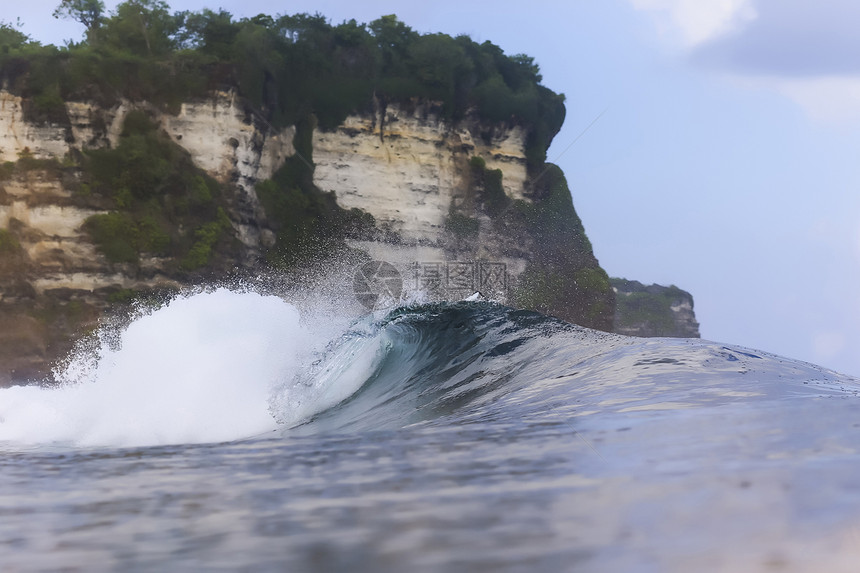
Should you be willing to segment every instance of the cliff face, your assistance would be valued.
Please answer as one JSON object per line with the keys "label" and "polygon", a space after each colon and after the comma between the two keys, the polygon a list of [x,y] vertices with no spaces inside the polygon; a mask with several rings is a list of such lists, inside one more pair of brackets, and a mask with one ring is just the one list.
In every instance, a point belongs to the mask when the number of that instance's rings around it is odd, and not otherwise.
{"label": "cliff face", "polygon": [[[114,207],[111,201],[82,193],[74,158],[87,150],[117,147],[129,112],[144,110],[176,144],[186,151],[195,165],[224,185],[230,226],[238,244],[232,266],[255,269],[276,239],[254,187],[271,176],[295,153],[293,127],[276,131],[231,93],[218,93],[208,100],[182,104],[177,115],[166,114],[146,104],[123,102],[107,110],[86,102],[66,102],[69,125],[35,125],[26,121],[22,99],[0,91],[0,204],[0,384],[42,375],[49,363],[65,353],[76,336],[95,325],[106,310],[136,292],[179,288],[191,279],[171,271],[163,255],[142,255],[136,264],[112,262],[95,245],[84,224],[90,216],[108,214]],[[443,120],[432,105],[387,106],[366,114],[349,116],[335,131],[313,130],[312,146],[313,182],[322,191],[333,192],[339,205],[373,214],[378,228],[375,238],[351,241],[375,259],[390,261],[404,272],[430,264],[447,282],[450,262],[471,267],[472,281],[452,283],[448,296],[466,294],[489,277],[498,289],[490,294],[504,298],[516,285],[538,247],[532,237],[514,233],[479,206],[483,183],[476,183],[475,159],[481,158],[481,173],[496,170],[507,202],[518,201],[520,212],[532,205],[525,156],[526,132],[519,126],[491,125],[468,119],[453,125]],[[415,274],[415,288],[435,286]]]}
{"label": "cliff face", "polygon": [[[0,228],[13,232],[16,250],[22,258],[23,274],[19,274],[17,282],[24,281],[36,296],[62,289],[84,292],[115,288],[140,289],[176,284],[160,274],[160,260],[144,260],[136,271],[110,264],[97,251],[83,228],[84,221],[92,215],[108,213],[107,209],[80,206],[56,165],[38,160],[62,161],[77,150],[116,146],[126,114],[137,106],[126,103],[111,109],[100,109],[86,103],[72,102],[67,105],[71,126],[35,126],[25,121],[20,98],[0,91],[0,159],[9,162],[24,158],[15,169],[8,169],[0,183]],[[254,182],[269,177],[285,158],[293,153],[291,129],[276,134],[257,127],[252,116],[244,111],[230,94],[222,94],[208,102],[183,105],[179,116],[159,115],[166,132],[189,153],[196,164],[223,183],[234,183],[232,223],[246,250],[244,259],[248,260],[272,239],[261,223],[265,219],[253,189]],[[0,292],[0,301],[10,301],[8,292]]]}
{"label": "cliff face", "polygon": [[39,126],[24,121],[23,99],[0,89],[0,160],[7,161],[15,161],[25,149],[37,157],[51,157],[62,156],[68,149],[68,144],[66,140],[66,131],[64,127],[51,125]]}
{"label": "cliff face", "polygon": [[616,294],[615,332],[631,336],[656,337],[700,338],[699,324],[696,320],[693,307],[693,299],[691,294],[673,286],[667,287],[655,284],[646,286],[639,282],[613,278],[610,283]]}
{"label": "cliff face", "polygon": [[[314,184],[322,190],[334,192],[341,207],[360,209],[373,215],[379,228],[395,237],[394,241],[353,241],[354,245],[370,253],[373,258],[389,261],[403,268],[415,263],[453,261],[486,261],[505,264],[510,288],[525,269],[534,246],[527,237],[510,237],[499,233],[487,215],[474,210],[475,192],[470,160],[475,157],[482,157],[486,169],[500,170],[505,196],[529,202],[525,148],[527,135],[520,126],[488,125],[469,119],[453,125],[443,120],[433,106],[419,105],[408,108],[390,104],[369,114],[349,116],[334,132],[315,131],[313,137]],[[467,210],[473,217],[474,233],[463,241],[448,232],[452,211]],[[471,290],[479,290],[479,283]]]}
{"label": "cliff face", "polygon": [[[25,120],[24,103],[19,97],[0,91],[0,158],[4,168],[0,174],[0,363],[0,383],[42,375],[49,363],[65,353],[75,338],[95,326],[104,311],[131,293],[180,288],[184,281],[168,271],[162,256],[146,256],[135,265],[110,262],[97,248],[83,226],[88,217],[110,213],[111,202],[73,191],[80,179],[70,159],[84,150],[117,147],[128,112],[149,106],[124,102],[107,110],[85,102],[67,102],[69,125],[35,125]],[[268,178],[292,152],[293,129],[278,132],[268,129],[231,94],[218,94],[209,101],[185,104],[176,116],[150,111],[167,134],[189,153],[195,164],[229,188],[230,221],[241,247],[235,265],[251,266],[274,239],[253,189],[256,181]]]}
{"label": "cliff face", "polygon": [[476,122],[463,122],[456,126],[448,125],[431,109],[421,105],[409,110],[390,104],[371,115],[351,116],[333,133],[315,131],[313,141],[315,170],[314,181],[321,189],[335,191],[340,204],[347,208],[358,208],[373,214],[382,227],[398,233],[407,241],[437,243],[443,232],[451,205],[462,203],[466,198],[469,185],[469,159],[474,156],[483,157],[487,169],[501,169],[505,193],[511,198],[524,199],[526,180],[525,134],[522,128],[501,126],[485,131],[484,138],[473,136],[484,127]]}
{"label": "cliff face", "polygon": [[252,253],[259,254],[259,249],[270,245],[274,239],[270,231],[261,224],[265,217],[254,189],[256,182],[270,178],[286,159],[295,153],[293,142],[295,127],[289,127],[279,131],[273,130],[251,110],[241,105],[234,93],[222,93],[208,101],[182,104],[180,112],[177,116],[161,114],[161,125],[175,142],[189,152],[195,164],[223,184],[231,184],[237,194],[232,223],[242,244]]}

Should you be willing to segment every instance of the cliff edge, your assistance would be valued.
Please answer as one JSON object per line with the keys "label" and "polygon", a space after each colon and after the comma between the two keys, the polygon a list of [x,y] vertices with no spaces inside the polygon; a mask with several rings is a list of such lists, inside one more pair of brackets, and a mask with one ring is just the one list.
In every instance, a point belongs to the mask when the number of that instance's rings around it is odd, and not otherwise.
{"label": "cliff edge", "polygon": [[700,338],[699,324],[696,320],[692,295],[672,285],[668,287],[654,284],[646,286],[639,282],[613,277],[610,281],[616,296],[614,331],[620,334],[643,337],[661,337]]}
{"label": "cliff edge", "polygon": [[[275,130],[259,121],[234,92],[215,93],[208,99],[180,105],[178,114],[165,113],[147,102],[124,101],[106,109],[87,102],[67,102],[71,125],[33,124],[24,117],[22,98],[0,91],[0,157],[6,159],[0,177],[0,361],[4,366],[0,383],[45,376],[51,363],[66,353],[76,338],[97,326],[104,314],[123,310],[132,301],[227,276],[279,268],[278,247],[295,254],[284,234],[294,230],[276,202],[287,196],[280,181],[312,164],[310,178],[319,195],[363,224],[343,235],[344,243],[367,258],[395,264],[410,286],[430,297],[456,299],[480,290],[499,300],[552,314],[584,325],[610,330],[613,304],[605,275],[593,256],[560,171],[550,165],[537,183],[529,177],[523,127],[468,118],[456,123],[444,120],[433,103],[402,106],[393,104],[350,116],[334,130],[311,129],[309,150],[298,155],[296,126]],[[151,178],[149,160],[161,155],[163,176]],[[140,147],[148,159],[136,157]]]}
{"label": "cliff edge", "polygon": [[[88,21],[85,39],[64,47],[42,46],[11,26],[0,23],[0,346],[0,384],[45,378],[52,363],[108,316],[127,314],[133,303],[156,304],[185,287],[216,283],[230,277],[299,275],[337,259],[341,271],[376,261],[388,262],[407,286],[429,299],[457,299],[477,291],[513,306],[537,310],[588,327],[611,331],[615,304],[608,277],[595,258],[560,168],[545,162],[546,150],[565,118],[564,97],[546,88],[532,57],[507,54],[490,42],[415,32],[391,15],[363,25],[352,21],[333,26],[322,15],[263,16],[235,21],[227,12],[171,13],[166,3],[125,2],[109,15]],[[354,304],[377,300],[377,294],[363,291]]]}

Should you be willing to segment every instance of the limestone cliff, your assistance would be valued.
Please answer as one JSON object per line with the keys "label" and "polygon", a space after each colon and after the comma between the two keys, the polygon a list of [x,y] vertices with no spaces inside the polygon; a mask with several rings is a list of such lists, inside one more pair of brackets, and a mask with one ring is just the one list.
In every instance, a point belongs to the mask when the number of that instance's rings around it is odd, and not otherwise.
{"label": "limestone cliff", "polygon": [[699,338],[699,324],[696,320],[694,312],[692,295],[674,286],[667,287],[654,284],[647,286],[637,281],[614,278],[610,282],[616,294],[615,332],[631,336],[650,337],[666,337]]}
{"label": "limestone cliff", "polygon": [[[343,208],[359,208],[373,215],[380,229],[396,237],[395,241],[355,241],[356,245],[370,252],[374,257],[398,263],[484,260],[504,263],[513,281],[524,271],[533,247],[526,237],[507,237],[497,232],[488,216],[473,209],[475,191],[469,161],[476,157],[482,158],[486,169],[500,170],[505,196],[515,200],[529,201],[525,152],[526,134],[520,126],[489,126],[470,119],[454,126],[440,118],[439,110],[430,105],[401,106],[389,105],[384,107],[377,106],[373,113],[349,116],[343,124],[331,132],[316,130],[313,137],[314,182],[321,190],[334,192]],[[459,242],[447,232],[451,216],[460,207],[466,207],[475,224],[474,235]]]}
{"label": "limestone cliff", "polygon": [[[49,364],[67,351],[76,335],[95,326],[105,311],[139,293],[174,289],[237,269],[256,270],[265,265],[264,256],[277,237],[256,190],[260,182],[270,179],[290,158],[297,158],[295,126],[277,130],[232,92],[217,93],[208,99],[184,103],[174,115],[146,103],[123,101],[107,109],[88,102],[65,102],[69,124],[35,124],[25,120],[23,99],[0,90],[0,210],[0,384],[42,376]],[[492,281],[494,297],[513,302],[519,282],[538,260],[543,266],[531,274],[542,280],[551,264],[540,257],[542,235],[527,229],[553,219],[539,208],[541,196],[570,196],[557,177],[547,178],[536,188],[530,187],[526,156],[526,129],[516,124],[490,124],[468,117],[455,123],[445,120],[432,102],[407,105],[378,105],[364,113],[351,115],[334,130],[313,130],[311,157],[299,158],[311,167],[314,186],[333,194],[341,208],[361,210],[375,217],[376,232],[351,239],[352,245],[367,252],[371,258],[393,262],[419,288],[444,288],[436,295],[457,297]],[[234,243],[217,262],[196,271],[176,264],[154,247],[129,262],[112,258],[96,245],[86,221],[113,212],[118,201],[89,191],[79,160],[94,150],[119,148],[130,113],[144,113],[186,153],[195,166],[219,182],[226,191],[222,198]],[[611,329],[612,292],[600,286],[604,276],[583,234],[571,288],[593,288],[599,299],[587,315],[577,310],[586,325]],[[550,302],[545,296],[530,306],[569,319],[574,308]],[[582,228],[571,207],[569,217],[574,230]],[[191,229],[178,229],[178,236],[194,236]]]}
{"label": "limestone cliff", "polygon": [[[409,109],[390,104],[370,115],[351,116],[334,132],[315,131],[313,142],[315,170],[314,181],[322,190],[334,190],[344,208],[354,207],[373,213],[382,226],[400,234],[410,241],[437,243],[442,233],[451,205],[463,202],[467,195],[470,157],[483,157],[487,169],[501,169],[505,194],[514,199],[525,199],[527,174],[525,153],[526,133],[520,126],[498,126],[477,139],[473,133],[480,133],[482,126],[474,122],[463,122],[455,126],[446,124],[432,106],[419,105]],[[379,192],[385,188],[398,189],[398,193]]]}

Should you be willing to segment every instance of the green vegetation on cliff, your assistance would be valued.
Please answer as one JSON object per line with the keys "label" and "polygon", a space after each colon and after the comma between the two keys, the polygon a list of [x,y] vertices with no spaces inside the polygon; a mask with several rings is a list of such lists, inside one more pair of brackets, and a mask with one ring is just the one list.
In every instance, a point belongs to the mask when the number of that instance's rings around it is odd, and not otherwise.
{"label": "green vegetation on cliff", "polygon": [[[613,277],[610,281],[613,289],[617,291],[616,300],[615,331],[623,334],[650,337],[699,337],[698,325],[693,314],[693,298],[689,293],[673,285],[667,287],[655,284],[647,286],[639,282]],[[684,307],[686,312],[681,312]]]}
{"label": "green vegetation on cliff", "polygon": [[276,233],[276,242],[268,255],[269,262],[279,267],[288,267],[325,256],[347,248],[344,242],[345,238],[365,238],[375,227],[373,216],[358,209],[345,210],[339,206],[333,193],[324,193],[313,184],[313,152],[311,139],[315,118],[311,116],[297,124],[294,143],[297,153],[286,159],[283,166],[268,180],[257,184],[256,191]]}
{"label": "green vegetation on cliff", "polygon": [[[564,97],[543,86],[538,66],[526,55],[507,55],[495,44],[441,34],[420,34],[390,15],[364,25],[352,20],[334,26],[322,16],[302,14],[235,19],[226,11],[174,12],[161,0],[126,0],[109,14],[100,0],[62,0],[54,15],[76,19],[87,27],[85,38],[62,47],[41,46],[14,27],[0,23],[0,87],[22,97],[27,120],[64,126],[72,133],[66,101],[87,101],[107,110],[126,100],[139,104],[126,116],[123,131],[114,147],[77,151],[60,161],[21,156],[17,162],[0,165],[0,179],[31,168],[52,171],[74,190],[72,201],[104,212],[89,218],[84,227],[99,251],[110,261],[139,273],[148,257],[160,257],[160,268],[181,278],[229,266],[237,260],[230,216],[237,222],[233,196],[191,163],[190,157],[153,122],[145,110],[178,113],[181,103],[210,97],[217,90],[237,93],[258,128],[295,126],[295,150],[270,180],[254,185],[276,242],[267,254],[268,264],[289,267],[345,247],[344,238],[372,238],[374,219],[364,212],[339,208],[333,193],[324,193],[313,184],[313,129],[334,130],[350,113],[376,110],[394,102],[406,107],[428,102],[450,123],[477,116],[485,139],[495,125],[522,126],[527,134],[526,157],[533,182],[528,201],[512,200],[504,191],[501,170],[487,169],[484,160],[474,157],[470,165],[474,195],[467,204],[452,206],[445,228],[461,243],[474,242],[488,216],[498,231],[534,247],[533,256],[512,302],[588,326],[611,330],[613,302],[607,276],[596,262],[560,169],[544,163],[548,146],[565,119]],[[136,294],[125,289],[109,293],[110,302],[125,301]],[[1,246],[16,238],[0,236]]]}
{"label": "green vegetation on cliff", "polygon": [[491,216],[496,216],[502,213],[510,206],[511,200],[506,194],[502,183],[503,173],[500,169],[488,170],[483,158],[476,156],[470,159],[471,180],[472,188],[477,190],[475,198],[479,206]]}
{"label": "green vegetation on cliff", "polygon": [[116,147],[86,151],[80,159],[81,181],[77,189],[78,198],[84,202],[91,194],[107,200],[114,210],[106,214],[94,215],[87,219],[85,228],[101,252],[113,263],[138,263],[141,254],[174,258],[174,270],[193,271],[209,265],[218,245],[223,253],[229,250],[230,243],[227,232],[231,227],[226,212],[227,206],[218,183],[193,165],[187,152],[172,142],[143,111],[137,110],[127,114],[119,143]]}
{"label": "green vegetation on cliff", "polygon": [[543,162],[548,145],[564,120],[564,98],[541,85],[539,69],[530,56],[505,54],[501,48],[489,42],[477,43],[466,36],[451,37],[445,34],[419,34],[391,14],[364,25],[353,20],[332,26],[322,15],[258,16],[236,20],[226,11],[171,12],[167,3],[159,0],[129,0],[119,4],[114,12],[107,14],[100,0],[63,0],[54,15],[76,19],[88,27],[84,40],[61,47],[39,45],[8,24],[0,26],[0,85],[26,98],[29,119],[58,123],[68,122],[63,101],[86,100],[109,106],[122,98],[147,102],[175,111],[180,102],[205,96],[213,90],[234,89],[275,128],[295,124],[314,114],[322,129],[334,129],[349,113],[369,108],[374,100],[408,103],[416,98],[441,102],[444,116],[456,121],[472,110],[487,121],[516,123],[529,127],[529,160],[535,168]]}
{"label": "green vegetation on cliff", "polygon": [[582,325],[603,330],[612,330],[614,299],[607,274],[599,265],[580,219],[575,211],[566,179],[561,169],[552,164],[546,164],[545,171],[533,180],[533,204],[517,200],[505,215],[506,224],[521,225],[536,242],[535,256],[526,269],[514,294],[514,303],[518,306],[534,309]]}
{"label": "green vegetation on cliff", "polygon": [[561,169],[551,164],[544,164],[544,169],[532,178],[527,195],[532,201],[511,199],[504,191],[502,170],[488,170],[484,158],[476,156],[469,159],[470,179],[467,196],[457,205],[452,205],[446,225],[456,240],[476,237],[480,230],[480,220],[469,215],[479,213],[488,217],[498,236],[512,238],[519,246],[528,245],[531,259],[512,292],[511,301],[515,306],[532,309],[588,327],[610,331],[613,327],[613,312],[615,303],[608,276],[598,263],[581,221],[574,208],[570,191]]}
{"label": "green vegetation on cliff", "polygon": [[20,246],[16,238],[6,229],[0,227],[0,254],[5,254],[14,253]]}

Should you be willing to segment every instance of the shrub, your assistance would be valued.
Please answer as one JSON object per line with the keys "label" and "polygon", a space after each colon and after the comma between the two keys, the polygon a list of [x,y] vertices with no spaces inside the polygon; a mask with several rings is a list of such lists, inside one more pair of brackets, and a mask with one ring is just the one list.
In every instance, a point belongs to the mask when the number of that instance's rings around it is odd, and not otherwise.
{"label": "shrub", "polygon": [[142,253],[174,258],[178,270],[197,270],[209,264],[224,232],[230,228],[219,183],[194,166],[188,154],[172,142],[143,110],[132,110],[126,117],[119,143],[114,149],[91,150],[85,153],[82,163],[82,180],[80,188],[112,199],[117,210],[108,214],[91,217],[85,228],[101,251],[112,262],[137,263]]}
{"label": "shrub", "polygon": [[137,225],[131,216],[127,213],[111,212],[113,213],[95,215],[91,216],[85,221],[84,228],[89,234],[99,250],[111,263],[136,263],[139,258],[139,231]]}
{"label": "shrub", "polygon": [[449,214],[445,222],[445,228],[455,235],[455,237],[462,239],[474,238],[478,236],[480,224],[478,219],[456,212],[452,210]]}
{"label": "shrub", "polygon": [[230,223],[225,211],[219,209],[217,220],[205,224],[196,229],[194,233],[195,241],[188,253],[182,261],[180,266],[185,270],[196,270],[209,264],[213,252],[213,248],[225,231],[231,228]]}
{"label": "shrub", "polygon": [[345,210],[338,205],[334,193],[324,193],[314,185],[311,140],[312,130],[316,123],[315,118],[311,116],[298,122],[293,142],[298,154],[287,159],[282,167],[268,180],[257,184],[256,191],[270,222],[276,233],[276,244],[268,253],[269,262],[280,267],[291,267],[312,259],[325,257],[346,248],[345,238],[367,238],[375,227],[375,222],[372,216],[357,209]]}
{"label": "shrub", "polygon": [[110,293],[107,297],[108,302],[116,304],[132,304],[138,295],[138,291],[123,288]]}
{"label": "shrub", "polygon": [[6,229],[0,228],[0,253],[10,254],[20,249],[20,244],[11,232]]}
{"label": "shrub", "polygon": [[494,170],[484,170],[484,184],[482,198],[485,208],[490,215],[496,215],[504,211],[509,204],[510,200],[504,190],[502,183],[503,173],[499,168]]}
{"label": "shrub", "polygon": [[490,170],[486,169],[486,162],[481,156],[473,156],[469,162],[472,173],[472,185],[479,187],[480,190],[477,197],[488,214],[492,216],[497,216],[506,210],[512,202],[503,189],[503,173],[500,169]]}
{"label": "shrub", "polygon": [[7,180],[11,178],[15,171],[15,163],[13,162],[7,161],[0,164],[0,181]]}

